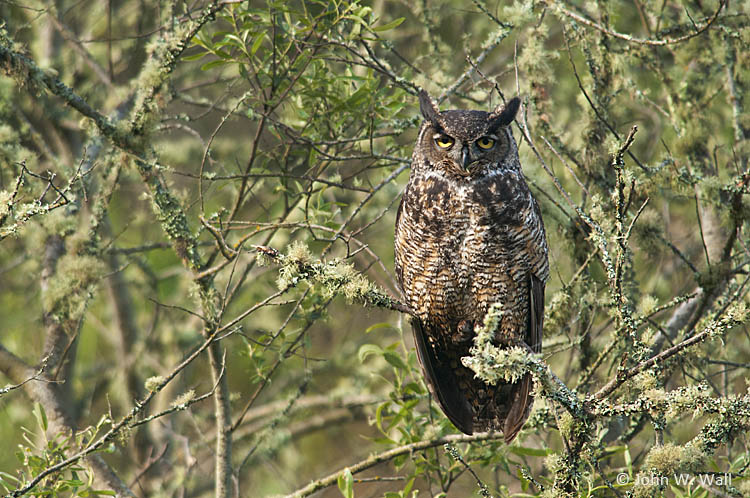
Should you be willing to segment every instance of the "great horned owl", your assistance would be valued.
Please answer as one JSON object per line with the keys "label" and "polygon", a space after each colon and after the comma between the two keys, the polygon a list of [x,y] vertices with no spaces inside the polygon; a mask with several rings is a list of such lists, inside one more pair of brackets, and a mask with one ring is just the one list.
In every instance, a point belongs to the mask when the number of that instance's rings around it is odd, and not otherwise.
{"label": "great horned owl", "polygon": [[532,380],[528,374],[516,383],[489,385],[474,376],[472,371],[462,365],[461,358],[469,354],[475,327],[481,326],[490,307],[498,302],[503,310],[493,343],[502,347],[526,344],[534,353],[541,350],[545,284],[549,276],[548,251],[540,210],[525,181],[510,126],[521,103],[517,97],[490,113],[476,110],[451,110],[442,112],[424,90],[419,93],[420,110],[424,118],[413,154],[410,179],[402,197],[396,220],[395,243],[396,273],[406,301],[416,315],[412,325],[419,359],[430,390],[450,420],[465,434],[487,430],[502,430],[507,443],[515,438],[529,414],[533,399],[531,394]]}

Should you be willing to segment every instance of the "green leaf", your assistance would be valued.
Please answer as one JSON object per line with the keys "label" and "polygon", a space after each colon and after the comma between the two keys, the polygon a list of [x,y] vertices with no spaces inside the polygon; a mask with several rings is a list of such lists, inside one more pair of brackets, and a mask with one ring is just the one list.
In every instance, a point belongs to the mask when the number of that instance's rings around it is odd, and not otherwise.
{"label": "green leaf", "polygon": [[386,31],[397,27],[404,22],[405,18],[406,17],[400,17],[391,22],[384,25],[372,28],[373,31],[378,32]]}
{"label": "green leaf", "polygon": [[[381,433],[386,434],[386,430],[383,427],[383,411],[387,408],[388,404],[386,403],[381,403],[376,410],[376,424]],[[22,460],[22,456],[19,458]]]}
{"label": "green leaf", "polygon": [[35,407],[33,411],[39,425],[46,432],[48,428],[48,421],[45,410],[40,403],[35,403]]}
{"label": "green leaf", "polygon": [[202,51],[192,55],[184,56],[181,59],[184,61],[192,61],[200,59],[209,54],[205,51]]}
{"label": "green leaf", "polygon": [[266,34],[262,33],[258,35],[258,36],[254,41],[251,47],[250,53],[253,55],[257,52],[261,45],[264,39],[265,35]]}
{"label": "green leaf", "polygon": [[628,471],[628,475],[632,477],[633,473],[632,463],[632,459],[628,448],[626,447],[625,451],[624,452],[624,459],[626,467]]}
{"label": "green leaf", "polygon": [[419,395],[424,394],[424,393],[420,384],[416,382],[409,382],[403,385],[402,389],[405,394],[413,393]]}
{"label": "green leaf", "polygon": [[350,470],[346,468],[343,473],[338,479],[338,487],[342,494],[346,498],[354,498],[353,487],[353,477]]}
{"label": "green leaf", "polygon": [[415,477],[412,477],[407,483],[402,492],[402,493],[405,497],[411,490],[413,486],[415,481]]}
{"label": "green leaf", "polygon": [[384,351],[383,354],[384,357],[387,362],[396,368],[402,370],[408,370],[408,366],[403,360],[400,355],[392,351]]}
{"label": "green leaf", "polygon": [[361,364],[367,357],[374,354],[378,355],[382,354],[382,348],[374,344],[363,344],[359,349],[358,354],[358,358]]}
{"label": "green leaf", "polygon": [[225,35],[225,42],[230,42],[228,43],[240,48],[244,47],[244,42],[240,37],[233,33],[229,33]]}
{"label": "green leaf", "polygon": [[4,482],[9,481],[11,481],[15,483],[20,483],[20,480],[14,476],[5,472],[0,471],[0,481]]}
{"label": "green leaf", "polygon": [[363,18],[371,13],[372,13],[372,8],[368,6],[361,6],[359,9],[354,12],[355,15],[361,18]]}
{"label": "green leaf", "polygon": [[342,104],[348,108],[353,108],[358,106],[362,104],[371,94],[370,89],[366,86],[362,86],[354,92],[346,101]]}
{"label": "green leaf", "polygon": [[214,67],[223,65],[227,63],[227,61],[222,59],[217,59],[219,60],[214,60],[206,63],[201,66],[201,71],[205,71]]}
{"label": "green leaf", "polygon": [[373,331],[378,329],[385,328],[393,328],[393,327],[390,323],[386,322],[383,322],[372,325],[365,330],[365,333],[368,334]]}

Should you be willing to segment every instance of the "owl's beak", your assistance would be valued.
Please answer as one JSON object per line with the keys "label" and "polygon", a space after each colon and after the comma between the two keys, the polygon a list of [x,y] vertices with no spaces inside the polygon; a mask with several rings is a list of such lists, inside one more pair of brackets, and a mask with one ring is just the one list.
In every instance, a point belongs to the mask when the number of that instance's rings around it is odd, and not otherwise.
{"label": "owl's beak", "polygon": [[468,167],[471,161],[469,153],[469,149],[467,145],[462,148],[461,155],[461,164],[464,169],[468,169]]}

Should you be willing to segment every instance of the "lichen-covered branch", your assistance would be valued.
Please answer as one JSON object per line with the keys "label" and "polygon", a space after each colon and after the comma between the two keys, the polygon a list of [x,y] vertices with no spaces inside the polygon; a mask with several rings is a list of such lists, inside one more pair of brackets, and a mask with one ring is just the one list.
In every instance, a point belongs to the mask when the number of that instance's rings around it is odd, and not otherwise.
{"label": "lichen-covered branch", "polygon": [[306,281],[313,285],[320,285],[324,296],[330,297],[341,294],[350,302],[354,302],[368,306],[389,309],[413,315],[412,311],[404,304],[386,294],[354,269],[350,264],[337,260],[326,262],[316,262],[305,245],[296,243],[289,247],[288,254],[284,255],[272,248],[264,246],[255,246],[254,250],[258,252],[259,256],[280,264],[278,283],[279,289],[285,289],[296,286],[301,282]]}

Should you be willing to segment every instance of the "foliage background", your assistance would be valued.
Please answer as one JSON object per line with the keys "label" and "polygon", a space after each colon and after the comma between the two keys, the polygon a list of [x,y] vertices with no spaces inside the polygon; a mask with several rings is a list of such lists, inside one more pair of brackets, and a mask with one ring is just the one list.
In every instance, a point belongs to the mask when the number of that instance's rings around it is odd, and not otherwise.
{"label": "foliage background", "polygon": [[[747,328],[749,139],[750,33],[747,6],[736,1],[418,1],[204,2],[3,0],[0,44],[0,280],[0,369],[10,383],[0,398],[0,478],[8,493],[87,496],[102,491],[123,496],[306,496],[322,488],[321,496],[511,496],[750,496],[748,440],[750,343]],[[535,373],[539,393],[531,420],[511,447],[492,434],[460,436],[426,394],[393,275],[392,227],[419,120],[415,95],[424,86],[447,108],[494,108],[504,96],[521,95],[525,102],[515,131],[526,176],[543,210],[551,251],[542,359],[496,353],[492,359],[500,377],[527,368]],[[679,484],[673,475],[712,476],[730,472],[731,485]],[[652,476],[672,478],[658,486]]]}

